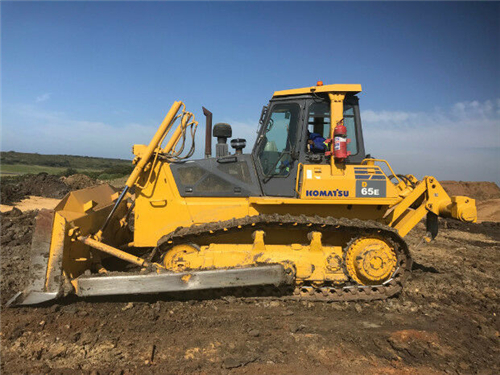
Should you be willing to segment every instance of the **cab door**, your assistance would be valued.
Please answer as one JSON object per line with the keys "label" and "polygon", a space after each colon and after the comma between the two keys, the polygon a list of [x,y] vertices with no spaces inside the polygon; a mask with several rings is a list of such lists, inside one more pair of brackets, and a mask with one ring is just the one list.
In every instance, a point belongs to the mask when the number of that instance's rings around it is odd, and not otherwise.
{"label": "cab door", "polygon": [[300,100],[293,101],[283,101],[272,103],[268,111],[266,118],[260,130],[259,135],[253,153],[257,171],[263,192],[265,196],[296,197],[295,188],[298,164],[298,148],[303,126],[303,111],[305,102]]}

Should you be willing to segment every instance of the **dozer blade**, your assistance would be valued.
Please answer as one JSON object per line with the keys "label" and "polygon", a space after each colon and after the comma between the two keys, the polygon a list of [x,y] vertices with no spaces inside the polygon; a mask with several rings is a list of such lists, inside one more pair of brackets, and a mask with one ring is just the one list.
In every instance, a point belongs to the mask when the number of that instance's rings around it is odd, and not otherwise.
{"label": "dozer blade", "polygon": [[[81,234],[88,235],[97,232],[102,225],[113,206],[113,202],[117,197],[115,190],[110,186],[105,184],[72,192],[65,196],[54,210],[41,209],[36,219],[36,225],[31,245],[29,286],[23,291],[18,293],[8,301],[7,306],[37,304],[52,300],[62,296],[66,292],[71,292],[73,287],[69,281],[78,277],[91,267],[94,261],[89,247],[73,239],[70,235],[72,228],[78,228]],[[124,201],[120,206],[113,221],[103,236],[107,238],[113,246],[128,242],[128,230],[120,220],[125,217],[127,210],[127,205]]]}
{"label": "dozer blade", "polygon": [[19,292],[7,302],[7,306],[14,305],[33,304],[37,304],[52,300],[58,297],[60,290],[56,288],[52,290],[48,290],[45,286],[51,240],[54,215],[54,211],[50,210],[42,209],[36,217],[36,224],[31,246],[30,267],[30,276],[29,280],[31,284],[28,288],[21,292]]}

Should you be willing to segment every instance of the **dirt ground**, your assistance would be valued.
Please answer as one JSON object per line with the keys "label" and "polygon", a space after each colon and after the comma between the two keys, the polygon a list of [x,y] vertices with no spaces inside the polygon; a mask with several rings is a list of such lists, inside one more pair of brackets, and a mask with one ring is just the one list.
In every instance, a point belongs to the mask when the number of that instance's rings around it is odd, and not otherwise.
{"label": "dirt ground", "polygon": [[450,220],[440,220],[440,232],[435,241],[418,249],[414,246],[424,234],[424,227],[421,223],[407,237],[414,260],[413,272],[403,291],[397,298],[366,303],[337,303],[286,301],[275,299],[245,299],[228,296],[213,300],[174,300],[165,295],[90,299],[69,298],[41,307],[4,308],[5,302],[16,292],[25,286],[28,271],[29,249],[36,211],[23,212],[15,209],[1,214],[2,281],[1,286],[1,325],[2,373],[98,374],[210,374],[214,373],[231,374],[365,374],[436,374],[441,373],[478,374],[496,374],[500,372],[500,322],[499,318],[500,286],[500,223],[486,221],[479,224],[465,224]]}
{"label": "dirt ground", "polygon": [[[44,208],[49,209],[54,209],[61,200],[54,198],[48,198],[37,196],[28,196],[20,201],[15,203],[15,207],[24,212],[32,210],[39,210]],[[12,210],[13,206],[9,205],[5,205],[1,204],[0,207],[0,212],[6,212]]]}

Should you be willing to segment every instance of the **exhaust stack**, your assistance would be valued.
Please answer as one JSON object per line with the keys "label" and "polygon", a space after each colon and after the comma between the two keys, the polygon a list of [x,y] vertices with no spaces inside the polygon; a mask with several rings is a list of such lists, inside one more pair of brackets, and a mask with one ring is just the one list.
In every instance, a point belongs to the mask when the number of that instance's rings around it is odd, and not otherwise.
{"label": "exhaust stack", "polygon": [[205,146],[205,158],[209,158],[211,157],[212,147],[212,134],[211,136],[212,130],[212,112],[211,112],[204,107],[202,107],[203,113],[206,117],[206,125]]}

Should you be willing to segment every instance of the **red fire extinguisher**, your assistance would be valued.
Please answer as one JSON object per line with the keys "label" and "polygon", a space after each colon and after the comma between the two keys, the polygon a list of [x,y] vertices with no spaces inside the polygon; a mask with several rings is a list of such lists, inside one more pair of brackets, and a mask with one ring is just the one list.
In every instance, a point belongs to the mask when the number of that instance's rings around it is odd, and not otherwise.
{"label": "red fire extinguisher", "polygon": [[342,162],[350,155],[351,155],[350,151],[347,151],[347,144],[350,143],[350,139],[347,139],[347,130],[343,123],[343,118],[337,124],[334,130],[334,152],[333,152],[336,162]]}

